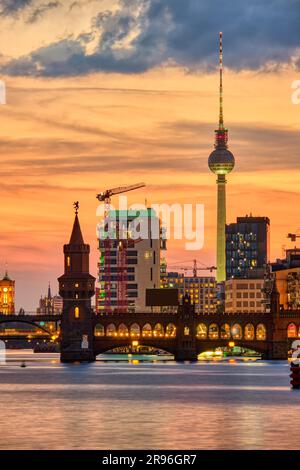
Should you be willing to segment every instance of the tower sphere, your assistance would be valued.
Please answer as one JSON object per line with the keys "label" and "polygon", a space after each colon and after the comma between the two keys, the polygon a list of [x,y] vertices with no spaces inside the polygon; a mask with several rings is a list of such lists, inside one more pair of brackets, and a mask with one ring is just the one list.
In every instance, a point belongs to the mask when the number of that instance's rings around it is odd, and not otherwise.
{"label": "tower sphere", "polygon": [[212,172],[218,175],[225,175],[229,173],[233,170],[235,164],[235,160],[233,154],[225,147],[216,147],[210,155],[208,161],[208,166]]}

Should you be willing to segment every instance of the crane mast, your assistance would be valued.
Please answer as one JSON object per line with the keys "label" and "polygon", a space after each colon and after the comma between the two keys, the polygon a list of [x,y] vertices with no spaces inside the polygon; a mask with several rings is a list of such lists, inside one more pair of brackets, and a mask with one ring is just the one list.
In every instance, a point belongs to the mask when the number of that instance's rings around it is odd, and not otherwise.
{"label": "crane mast", "polygon": [[[111,255],[112,241],[110,237],[109,214],[112,196],[145,187],[145,183],[138,183],[130,186],[124,186],[108,189],[96,195],[96,197],[100,202],[104,202],[104,231],[106,234],[104,241],[104,274],[103,272],[104,280],[104,296],[105,312],[111,312]],[[118,311],[123,312],[127,311],[127,290],[126,286],[127,278],[126,263],[128,240],[126,239],[119,241],[117,248],[118,252],[117,279],[118,280],[117,287],[117,297]],[[119,227],[116,227],[116,232],[119,233]]]}

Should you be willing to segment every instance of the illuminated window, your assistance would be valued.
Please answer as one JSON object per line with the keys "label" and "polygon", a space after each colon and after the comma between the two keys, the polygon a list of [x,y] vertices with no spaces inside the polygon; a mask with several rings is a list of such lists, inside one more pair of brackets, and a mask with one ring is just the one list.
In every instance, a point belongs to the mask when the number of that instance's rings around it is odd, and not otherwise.
{"label": "illuminated window", "polygon": [[188,326],[185,326],[184,329],[184,334],[185,336],[189,336],[190,332],[190,330]]}
{"label": "illuminated window", "polygon": [[75,287],[78,288],[79,286],[79,284],[77,283],[75,283]]}
{"label": "illuminated window", "polygon": [[290,338],[296,338],[297,336],[297,328],[295,324],[294,323],[290,323],[288,326],[287,331],[287,337]]}
{"label": "illuminated window", "polygon": [[75,307],[75,318],[79,318],[80,314],[79,307]]}
{"label": "illuminated window", "polygon": [[67,266],[70,267],[70,258],[68,255],[67,260]]}

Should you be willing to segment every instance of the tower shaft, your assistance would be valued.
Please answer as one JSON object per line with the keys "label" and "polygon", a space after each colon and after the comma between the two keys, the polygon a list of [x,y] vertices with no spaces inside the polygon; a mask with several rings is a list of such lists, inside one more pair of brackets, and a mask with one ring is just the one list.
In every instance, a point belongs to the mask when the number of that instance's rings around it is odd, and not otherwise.
{"label": "tower shaft", "polygon": [[225,235],[226,213],[226,180],[225,175],[218,175],[217,182],[217,241],[217,275],[216,275],[218,283],[226,280],[226,242]]}

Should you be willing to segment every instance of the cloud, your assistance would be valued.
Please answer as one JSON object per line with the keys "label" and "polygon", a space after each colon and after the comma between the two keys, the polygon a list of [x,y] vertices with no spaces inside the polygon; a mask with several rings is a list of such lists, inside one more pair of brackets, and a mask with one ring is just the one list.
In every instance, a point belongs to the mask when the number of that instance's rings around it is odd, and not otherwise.
{"label": "cloud", "polygon": [[28,6],[34,2],[34,0],[2,0],[1,3],[0,11],[0,15],[5,16],[15,15],[16,14],[23,10]]}
{"label": "cloud", "polygon": [[43,3],[33,10],[30,15],[27,21],[29,23],[34,23],[40,19],[41,18],[42,18],[45,13],[56,8],[60,6],[62,4],[58,1],[50,1],[46,3]]}
{"label": "cloud", "polygon": [[[142,73],[152,68],[166,64],[174,64],[196,71],[206,71],[214,69],[217,64],[218,31],[224,30],[224,57],[226,66],[236,70],[247,69],[275,68],[292,60],[300,46],[300,13],[299,2],[294,0],[253,0],[246,2],[239,0],[155,0],[119,0],[119,6],[117,10],[98,13],[90,22],[90,31],[75,37],[64,37],[61,30],[61,39],[55,43],[39,48],[27,56],[12,60],[2,68],[2,72],[10,75],[57,76],[74,76],[100,71],[126,73]],[[91,54],[88,45],[96,40],[96,46]],[[15,1],[15,9],[22,2]],[[48,6],[56,2],[51,1]]]}

